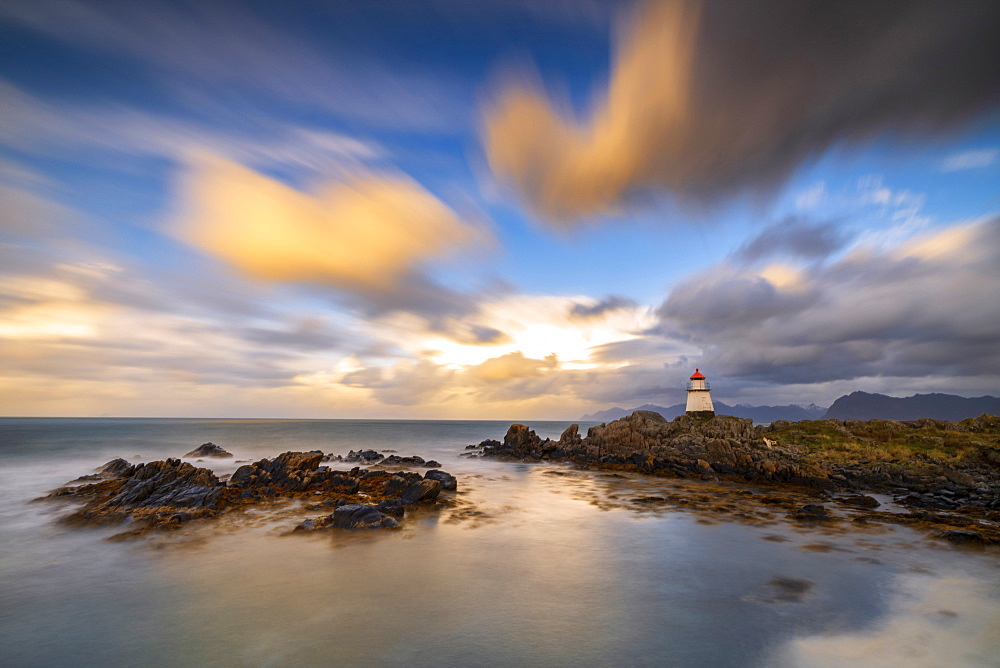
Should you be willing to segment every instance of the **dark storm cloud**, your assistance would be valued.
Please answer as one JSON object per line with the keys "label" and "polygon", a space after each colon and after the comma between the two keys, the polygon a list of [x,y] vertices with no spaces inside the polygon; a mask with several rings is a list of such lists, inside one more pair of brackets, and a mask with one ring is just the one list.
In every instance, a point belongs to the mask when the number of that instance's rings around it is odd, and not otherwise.
{"label": "dark storm cloud", "polygon": [[806,259],[822,259],[842,248],[847,241],[847,237],[834,221],[816,222],[793,216],[766,227],[759,234],[742,245],[735,255],[738,260],[753,261],[775,256],[784,255]]}
{"label": "dark storm cloud", "polygon": [[1000,217],[984,222],[951,228],[883,252],[856,250],[831,265],[810,267],[781,288],[759,276],[729,267],[718,267],[676,287],[659,309],[661,332],[682,332],[705,350],[704,361],[725,376],[750,382],[816,383],[867,377],[946,377],[987,378],[1000,376],[1000,348],[997,344],[1000,316],[995,295],[1000,293]]}
{"label": "dark storm cloud", "polygon": [[920,139],[956,128],[1000,103],[1000,3],[990,0],[888,2],[801,0],[706,0],[702,2],[649,2],[642,4],[625,30],[619,33],[607,90],[582,122],[542,90],[539,82],[518,78],[501,89],[484,115],[484,145],[492,168],[500,178],[514,184],[529,204],[550,219],[565,224],[582,217],[613,213],[638,194],[650,190],[664,191],[689,204],[709,204],[719,198],[744,193],[762,195],[781,184],[799,165],[838,144],[857,144],[885,134],[897,140]]}
{"label": "dark storm cloud", "polygon": [[630,308],[636,305],[634,301],[625,297],[612,295],[605,298],[595,304],[591,305],[579,303],[572,306],[571,311],[571,315],[579,318],[587,318],[599,316],[605,313],[618,310],[625,308]]}
{"label": "dark storm cloud", "polygon": [[811,291],[799,292],[780,292],[773,283],[760,276],[740,273],[732,270],[718,269],[686,280],[675,287],[657,312],[665,320],[679,324],[690,332],[709,332],[758,324],[773,317],[799,312],[817,298]]}

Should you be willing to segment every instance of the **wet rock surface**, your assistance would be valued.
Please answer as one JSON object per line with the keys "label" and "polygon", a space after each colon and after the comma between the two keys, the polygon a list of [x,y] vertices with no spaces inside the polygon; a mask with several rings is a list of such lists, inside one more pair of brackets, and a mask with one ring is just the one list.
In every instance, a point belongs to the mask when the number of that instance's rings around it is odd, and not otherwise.
{"label": "wet rock surface", "polygon": [[185,458],[212,457],[224,458],[233,457],[232,453],[228,452],[223,448],[213,443],[209,442],[198,447],[184,455]]}
{"label": "wet rock surface", "polygon": [[[580,437],[577,425],[570,425],[558,440],[543,439],[523,424],[512,424],[502,441],[488,440],[470,448],[482,456],[529,462],[567,461],[583,468],[628,471],[667,478],[746,483],[773,488],[801,489],[809,494],[825,494],[838,504],[865,511],[874,521],[919,525],[939,531],[975,523],[984,543],[1000,542],[1000,469],[995,444],[1000,443],[1000,418],[989,416],[955,422],[920,420],[911,422],[838,420],[787,422],[755,427],[751,420],[725,416],[706,417],[683,415],[669,421],[651,411],[635,411],[631,416],[589,428],[586,437]],[[825,522],[832,519],[821,504],[785,506],[787,518],[800,522]],[[876,511],[881,502],[864,492],[891,494],[896,504],[912,509],[910,513]],[[767,504],[767,495],[758,501]]]}
{"label": "wet rock surface", "polygon": [[287,452],[275,457],[240,466],[227,480],[222,480],[209,470],[175,459],[133,465],[124,460],[113,460],[101,469],[98,482],[54,490],[46,497],[82,501],[85,505],[65,518],[69,523],[128,523],[127,535],[139,535],[154,529],[175,529],[188,522],[299,499],[313,502],[307,509],[332,508],[327,515],[302,522],[297,530],[395,528],[403,518],[407,505],[434,505],[443,489],[455,490],[458,484],[454,477],[441,470],[426,478],[415,472],[390,472],[356,467],[348,471],[337,471],[320,466],[325,454],[317,452]]}

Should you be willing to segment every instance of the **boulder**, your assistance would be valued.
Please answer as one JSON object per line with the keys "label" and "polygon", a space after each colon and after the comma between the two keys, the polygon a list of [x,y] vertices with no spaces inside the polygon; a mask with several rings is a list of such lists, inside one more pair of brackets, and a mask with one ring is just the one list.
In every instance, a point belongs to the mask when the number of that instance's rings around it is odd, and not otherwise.
{"label": "boulder", "polygon": [[232,457],[232,454],[216,444],[209,442],[210,443],[205,443],[184,455],[185,458],[211,457],[224,458]]}
{"label": "boulder", "polygon": [[399,526],[395,519],[384,514],[377,508],[371,505],[353,504],[346,504],[335,509],[330,517],[332,520],[331,527],[341,529],[368,529],[391,528]]}
{"label": "boulder", "polygon": [[408,504],[425,503],[433,502],[439,495],[442,489],[442,483],[437,480],[429,479],[424,479],[414,483],[405,489],[400,495],[400,499]]}
{"label": "boulder", "polygon": [[457,490],[457,481],[456,477],[446,472],[436,469],[427,471],[424,475],[424,479],[436,480],[441,483],[443,490],[452,491]]}

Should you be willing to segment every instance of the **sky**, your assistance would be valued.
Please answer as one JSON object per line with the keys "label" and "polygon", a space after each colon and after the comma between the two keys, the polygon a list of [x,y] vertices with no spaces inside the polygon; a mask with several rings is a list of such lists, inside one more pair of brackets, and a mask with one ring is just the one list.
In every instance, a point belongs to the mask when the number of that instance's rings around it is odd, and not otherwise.
{"label": "sky", "polygon": [[685,382],[697,366],[709,379],[716,400],[757,405],[828,404],[850,391],[1000,395],[1000,3],[968,0],[900,3],[720,0],[664,2],[399,0],[288,2],[0,0],[0,415],[479,419],[573,419],[598,409],[683,402]]}

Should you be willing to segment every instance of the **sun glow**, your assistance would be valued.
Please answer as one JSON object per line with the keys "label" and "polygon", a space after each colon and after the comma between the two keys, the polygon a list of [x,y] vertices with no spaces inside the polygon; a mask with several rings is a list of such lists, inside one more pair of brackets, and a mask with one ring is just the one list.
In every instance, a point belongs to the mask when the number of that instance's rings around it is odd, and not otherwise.
{"label": "sun glow", "polygon": [[[491,359],[519,352],[527,358],[541,360],[554,354],[558,361],[558,367],[566,369],[589,369],[600,365],[591,360],[593,348],[611,343],[631,340],[640,336],[640,332],[653,325],[654,317],[646,307],[629,306],[588,318],[574,317],[571,312],[574,305],[594,301],[586,298],[535,296],[515,296],[482,304],[472,323],[502,332],[504,336],[497,344],[472,344],[451,335],[449,331],[420,330],[413,317],[396,317],[384,319],[378,323],[380,335],[389,337],[399,347],[443,367],[455,370],[481,364]],[[451,323],[457,327],[467,323]]]}

